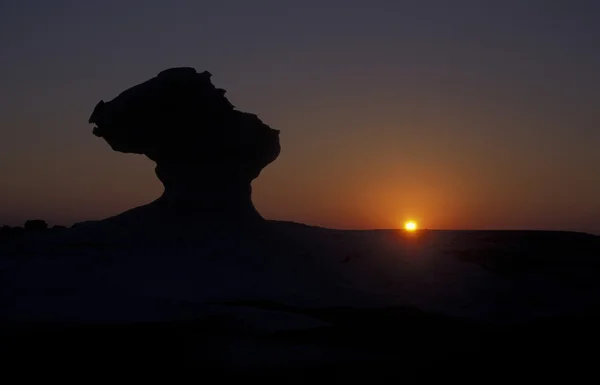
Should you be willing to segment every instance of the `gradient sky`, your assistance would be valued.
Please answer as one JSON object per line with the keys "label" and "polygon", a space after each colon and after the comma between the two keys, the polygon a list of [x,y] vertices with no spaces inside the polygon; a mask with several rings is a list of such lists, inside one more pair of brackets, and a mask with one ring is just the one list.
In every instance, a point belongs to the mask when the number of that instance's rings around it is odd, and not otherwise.
{"label": "gradient sky", "polygon": [[148,79],[167,67],[188,66],[211,71],[215,85],[228,90],[228,97],[240,110],[257,113],[264,122],[281,131],[282,154],[253,184],[255,205],[264,216],[338,228],[394,228],[410,217],[418,220],[422,227],[449,229],[563,229],[600,233],[600,4],[594,0],[491,0],[339,1],[333,0],[97,1],[0,0],[0,224],[21,224],[25,219],[42,218],[55,225],[110,216],[158,197],[163,188],[154,175],[152,162],[141,156],[113,152],[103,140],[93,136],[87,120],[99,99],[109,100],[128,87]]}

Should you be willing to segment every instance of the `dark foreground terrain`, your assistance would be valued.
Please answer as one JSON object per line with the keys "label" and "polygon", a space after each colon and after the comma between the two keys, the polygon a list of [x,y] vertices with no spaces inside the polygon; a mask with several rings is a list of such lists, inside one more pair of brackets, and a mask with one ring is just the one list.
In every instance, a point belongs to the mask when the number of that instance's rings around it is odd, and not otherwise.
{"label": "dark foreground terrain", "polygon": [[[3,367],[5,372],[18,372],[27,377],[78,378],[92,380],[106,376],[128,375],[143,378],[162,377],[204,380],[211,375],[209,383],[240,378],[276,379],[280,383],[313,383],[323,381],[345,383],[414,383],[432,380],[454,380],[474,382],[563,380],[573,383],[599,379],[597,359],[598,335],[598,314],[582,314],[514,326],[497,326],[430,315],[409,309],[354,310],[350,309],[314,309],[306,312],[335,322],[335,327],[299,332],[276,333],[261,339],[220,330],[218,320],[192,320],[168,323],[73,327],[53,327],[4,331],[2,338]],[[223,346],[232,344],[235,339],[239,345],[228,359],[253,361],[255,355],[276,354],[279,348],[284,352],[297,345],[295,365],[256,369],[251,367],[232,369],[215,360]],[[335,353],[330,353],[333,362],[297,364],[304,359],[316,356],[314,351],[301,351],[306,346],[322,350],[358,351],[369,354],[370,358],[345,358],[341,353],[339,362],[335,362]]]}
{"label": "dark foreground terrain", "polygon": [[[599,338],[600,238],[586,234],[551,232],[445,232],[427,231],[409,235],[391,231],[336,231],[280,222],[267,232],[265,243],[254,243],[248,255],[270,254],[301,260],[305,270],[290,262],[282,271],[275,261],[265,271],[237,265],[241,272],[257,277],[224,292],[201,296],[207,289],[184,299],[178,291],[136,297],[131,294],[145,284],[143,276],[150,273],[141,269],[117,293],[131,295],[132,301],[147,301],[153,309],[166,300],[176,309],[170,317],[153,321],[128,320],[126,314],[109,322],[94,322],[94,315],[84,322],[47,320],[31,315],[30,307],[14,303],[38,300],[31,308],[39,309],[41,303],[65,304],[57,299],[63,292],[34,283],[2,289],[3,318],[0,349],[3,373],[14,372],[23,377],[72,378],[87,383],[99,378],[187,379],[209,383],[255,379],[289,383],[416,383],[457,380],[471,383],[564,381],[570,383],[600,379],[597,365]],[[197,279],[211,287],[229,285],[230,274],[214,264],[197,265],[209,243],[196,244],[189,266],[170,254],[167,264],[179,263],[177,279],[185,280],[184,270],[197,269]],[[357,290],[353,295],[368,292],[355,306],[328,285],[337,281]],[[200,317],[195,310],[208,303],[235,310],[235,316],[223,311]],[[67,317],[80,318],[85,301],[98,301],[84,295],[69,310],[59,309]],[[279,315],[305,317],[318,325],[289,327]],[[231,320],[247,319],[251,311],[261,311],[261,328]],[[165,265],[150,274],[156,286]],[[261,300],[259,286],[264,284],[271,296]],[[150,266],[161,258],[160,254],[145,256]],[[284,276],[284,270],[303,278],[296,282]],[[315,286],[320,273],[326,272],[323,286]],[[106,258],[117,253],[110,248],[99,252]],[[202,273],[220,275],[210,283]],[[4,257],[14,262],[14,249]],[[222,255],[229,255],[227,246],[221,246]],[[3,269],[3,277],[10,277],[9,268]],[[389,262],[399,263],[390,271]],[[115,264],[105,271],[116,272]],[[61,290],[71,287],[63,282]],[[290,290],[297,283],[300,290]],[[79,292],[75,282],[72,291]]]}

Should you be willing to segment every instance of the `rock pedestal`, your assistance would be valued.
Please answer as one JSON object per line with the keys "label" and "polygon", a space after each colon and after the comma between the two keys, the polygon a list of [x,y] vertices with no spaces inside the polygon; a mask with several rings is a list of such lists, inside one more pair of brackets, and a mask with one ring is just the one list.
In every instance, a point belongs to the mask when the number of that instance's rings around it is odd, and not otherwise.
{"label": "rock pedestal", "polygon": [[216,88],[211,82],[209,72],[198,73],[194,68],[173,68],[161,72],[155,77],[125,91],[109,102],[99,101],[88,122],[97,124],[92,133],[106,140],[114,151],[142,154],[156,162],[156,174],[164,186],[164,194],[151,204],[161,208],[160,212],[185,213],[207,219],[255,220],[261,218],[251,202],[251,183],[260,173],[263,168],[276,159],[280,152],[279,133],[262,122],[256,115],[239,111],[226,99],[224,90]]}

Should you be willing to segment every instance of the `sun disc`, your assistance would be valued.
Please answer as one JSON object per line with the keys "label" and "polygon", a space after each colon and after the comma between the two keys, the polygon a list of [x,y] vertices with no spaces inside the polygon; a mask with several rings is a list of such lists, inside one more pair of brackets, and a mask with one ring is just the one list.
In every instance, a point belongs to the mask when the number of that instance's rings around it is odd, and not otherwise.
{"label": "sun disc", "polygon": [[417,229],[417,225],[416,222],[412,221],[407,221],[404,226],[405,230],[411,232],[416,230]]}

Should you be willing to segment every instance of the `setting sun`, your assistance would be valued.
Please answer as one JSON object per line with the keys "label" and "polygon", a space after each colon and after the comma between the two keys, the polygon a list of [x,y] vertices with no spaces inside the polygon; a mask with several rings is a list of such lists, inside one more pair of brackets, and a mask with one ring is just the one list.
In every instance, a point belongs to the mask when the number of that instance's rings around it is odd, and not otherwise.
{"label": "setting sun", "polygon": [[404,226],[405,230],[407,231],[411,231],[411,232],[416,230],[417,228],[417,223],[413,221],[407,221]]}

